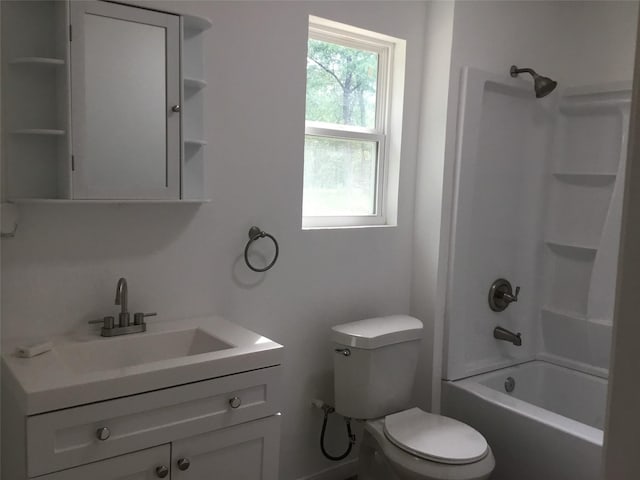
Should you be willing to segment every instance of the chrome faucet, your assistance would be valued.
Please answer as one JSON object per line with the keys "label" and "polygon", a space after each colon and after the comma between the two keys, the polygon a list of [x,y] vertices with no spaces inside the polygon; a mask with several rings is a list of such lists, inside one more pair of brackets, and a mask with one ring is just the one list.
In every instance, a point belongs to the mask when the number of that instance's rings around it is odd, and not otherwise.
{"label": "chrome faucet", "polygon": [[522,342],[521,333],[514,333],[502,327],[494,327],[493,335],[495,339],[507,341],[512,343],[516,346],[521,346]]}
{"label": "chrome faucet", "polygon": [[142,332],[146,332],[146,326],[145,317],[157,316],[157,313],[148,313],[138,312],[134,314],[134,320],[131,324],[130,317],[130,313],[128,310],[128,285],[125,278],[121,277],[118,281],[116,291],[115,304],[122,308],[118,316],[118,325],[115,327],[115,320],[113,316],[106,316],[102,319],[89,321],[90,324],[102,324],[101,335],[105,337],[109,337]]}
{"label": "chrome faucet", "polygon": [[115,305],[121,306],[121,311],[118,317],[118,326],[121,328],[128,326],[130,322],[130,314],[128,311],[128,287],[126,279],[122,276],[118,281],[116,291],[115,301]]}

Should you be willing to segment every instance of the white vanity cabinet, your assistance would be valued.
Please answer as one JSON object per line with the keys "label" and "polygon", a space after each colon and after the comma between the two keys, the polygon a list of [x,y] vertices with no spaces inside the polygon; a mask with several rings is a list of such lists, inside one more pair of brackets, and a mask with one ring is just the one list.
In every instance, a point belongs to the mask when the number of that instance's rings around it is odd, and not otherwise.
{"label": "white vanity cabinet", "polygon": [[[24,438],[25,457],[20,461],[3,455],[3,471],[13,479],[39,478],[57,480],[93,479],[98,480],[169,478],[190,480],[210,477],[222,480],[277,480],[279,445],[280,405],[279,386],[282,366],[275,366],[140,394],[28,416],[4,432],[17,439]],[[15,416],[10,400],[4,407],[5,414]],[[10,448],[20,448],[19,442]]]}

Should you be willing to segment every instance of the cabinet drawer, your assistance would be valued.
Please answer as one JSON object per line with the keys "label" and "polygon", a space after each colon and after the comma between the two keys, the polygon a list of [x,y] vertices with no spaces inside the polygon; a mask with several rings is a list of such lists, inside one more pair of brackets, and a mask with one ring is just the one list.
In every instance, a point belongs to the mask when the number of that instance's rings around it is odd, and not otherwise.
{"label": "cabinet drawer", "polygon": [[[35,476],[142,449],[274,414],[280,410],[279,385],[282,367],[277,366],[161,390],[33,416],[27,417],[27,468],[29,477]],[[98,439],[98,432],[102,428],[103,440]]]}

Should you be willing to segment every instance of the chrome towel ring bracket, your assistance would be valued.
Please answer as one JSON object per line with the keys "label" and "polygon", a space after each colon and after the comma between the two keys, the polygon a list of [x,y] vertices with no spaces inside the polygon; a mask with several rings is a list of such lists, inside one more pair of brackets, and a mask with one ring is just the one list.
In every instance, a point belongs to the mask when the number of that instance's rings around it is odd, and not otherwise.
{"label": "chrome towel ring bracket", "polygon": [[[244,256],[245,262],[250,269],[256,272],[263,272],[267,271],[273,267],[277,260],[279,255],[279,245],[275,237],[270,234],[263,231],[258,226],[252,226],[248,232],[249,240],[246,245],[244,251]],[[265,268],[259,268],[252,265],[248,257],[249,249],[252,244],[257,240],[265,237],[270,239],[274,243],[275,249],[275,254],[273,259]]]}

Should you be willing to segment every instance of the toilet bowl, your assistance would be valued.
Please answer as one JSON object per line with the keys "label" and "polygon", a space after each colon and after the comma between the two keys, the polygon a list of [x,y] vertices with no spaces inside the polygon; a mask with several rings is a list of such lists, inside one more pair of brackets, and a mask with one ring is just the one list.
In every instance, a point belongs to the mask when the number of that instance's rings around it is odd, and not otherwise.
{"label": "toilet bowl", "polygon": [[[358,480],[483,480],[488,479],[495,466],[495,461],[491,450],[482,436],[476,447],[481,450],[484,443],[484,449],[479,457],[474,459],[474,454],[465,459],[460,450],[455,448],[456,443],[447,443],[457,441],[455,433],[446,434],[446,426],[441,426],[438,434],[444,434],[449,438],[440,445],[434,444],[435,452],[426,445],[421,449],[416,447],[415,443],[405,445],[390,437],[385,428],[387,418],[366,421],[359,455]],[[417,410],[421,414],[448,420],[455,420],[426,413],[418,409],[412,409],[401,413]],[[476,431],[464,424],[458,422],[462,426],[479,435]],[[455,429],[461,434],[462,442],[464,442],[465,433]],[[414,441],[420,437],[414,433],[412,437]],[[434,431],[433,439],[438,438]]]}
{"label": "toilet bowl", "polygon": [[423,326],[419,320],[405,315],[396,315],[356,321],[332,327],[334,356],[335,410],[343,416],[364,421],[365,426],[359,457],[358,480],[486,480],[496,465],[490,448],[483,436],[473,428],[456,420],[410,407],[413,384]]}

